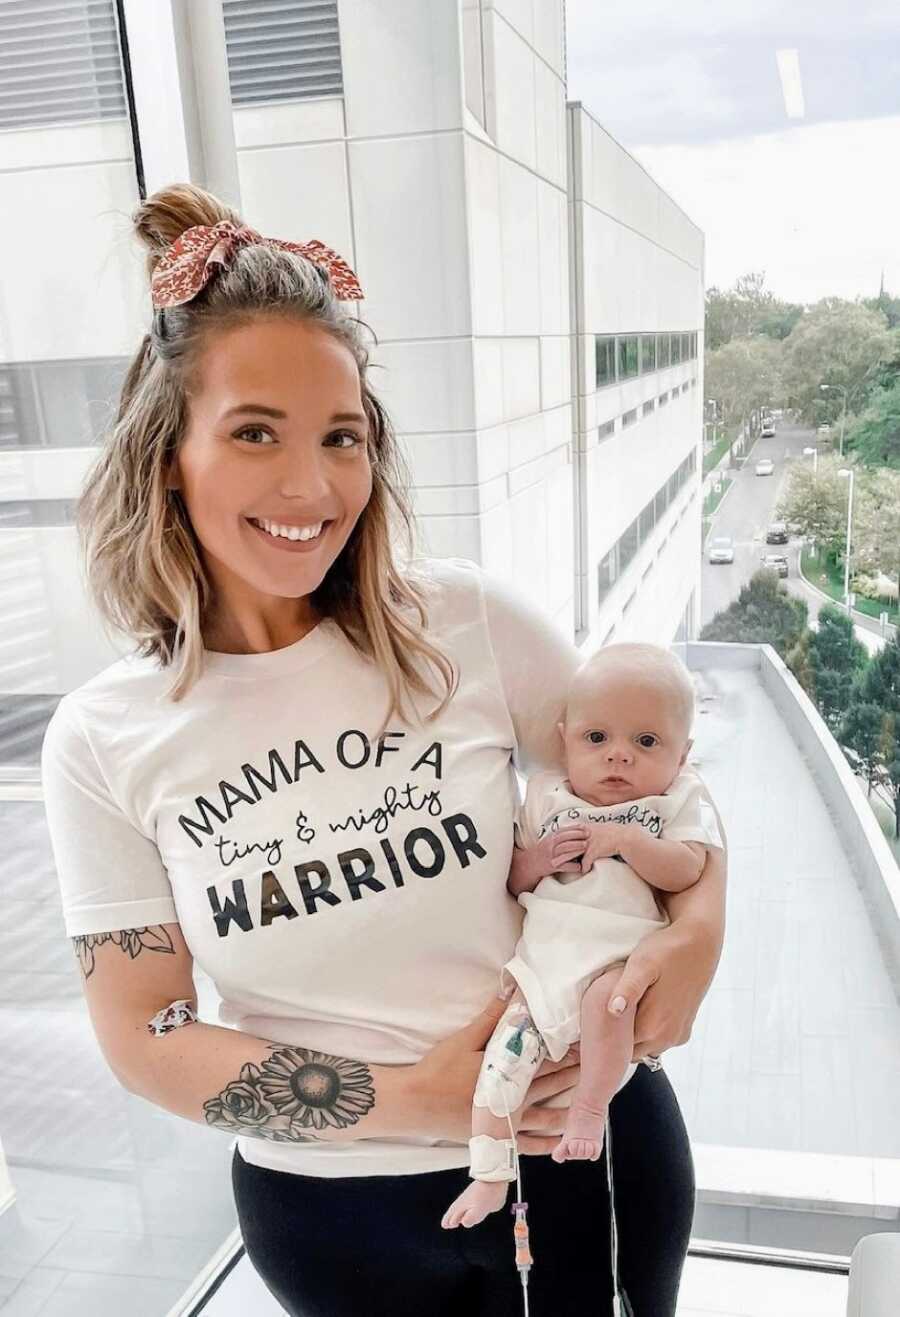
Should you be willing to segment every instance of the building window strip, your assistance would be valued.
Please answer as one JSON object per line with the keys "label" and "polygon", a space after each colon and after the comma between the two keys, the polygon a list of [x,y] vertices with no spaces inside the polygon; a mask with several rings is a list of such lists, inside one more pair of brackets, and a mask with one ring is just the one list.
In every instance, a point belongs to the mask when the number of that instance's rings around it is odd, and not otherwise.
{"label": "building window strip", "polygon": [[624,574],[642,546],[648,541],[654,530],[685,484],[696,471],[696,451],[692,450],[675,471],[659,488],[656,493],[601,560],[598,566],[598,602],[602,603],[613,587]]}

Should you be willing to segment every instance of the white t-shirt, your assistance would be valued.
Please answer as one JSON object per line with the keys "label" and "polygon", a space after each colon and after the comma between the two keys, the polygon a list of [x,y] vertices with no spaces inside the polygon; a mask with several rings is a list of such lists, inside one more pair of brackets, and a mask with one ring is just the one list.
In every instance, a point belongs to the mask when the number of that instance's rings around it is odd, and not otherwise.
{"label": "white t-shirt", "polygon": [[[262,1038],[378,1065],[411,1064],[485,1008],[519,937],[524,910],[506,889],[519,793],[515,773],[562,766],[558,731],[567,687],[583,656],[547,619],[515,592],[464,559],[417,559],[411,566],[430,583],[429,635],[458,663],[459,689],[438,722],[417,728],[394,716],[380,745],[371,744],[389,705],[386,682],[375,664],[359,655],[329,619],[298,641],[275,652],[239,655],[207,652],[204,675],[178,704],[166,697],[173,674],[137,654],[117,661],[61,700],[48,727],[42,753],[43,793],[69,937],[178,922],[197,965],[211,978],[222,1000],[218,1022]],[[240,1134],[238,1148],[248,1163],[323,1177],[415,1173],[468,1166],[468,1143],[428,1139],[361,1139],[351,1143],[281,1143]],[[416,697],[423,715],[435,700]]]}

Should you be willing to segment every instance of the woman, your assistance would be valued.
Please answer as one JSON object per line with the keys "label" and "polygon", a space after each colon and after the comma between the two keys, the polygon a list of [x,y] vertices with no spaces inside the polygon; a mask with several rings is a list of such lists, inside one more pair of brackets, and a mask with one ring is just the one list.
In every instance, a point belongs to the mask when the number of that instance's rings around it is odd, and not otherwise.
{"label": "woman", "polygon": [[[362,295],[351,270],[323,246],[262,238],[207,192],[182,184],[154,194],[136,211],[136,232],[148,248],[155,319],[126,377],[117,419],[78,507],[90,585],[102,613],[139,646],[60,701],[43,745],[44,793],[67,927],[80,958],[92,1021],[110,1066],[128,1089],[182,1116],[237,1134],[232,1185],[248,1257],[288,1313],[335,1317],[408,1311],[499,1316],[523,1310],[509,1218],[500,1213],[471,1233],[441,1230],[442,1207],[466,1184],[471,1100],[483,1049],[505,1004],[496,997],[498,972],[518,939],[522,911],[507,891],[517,766],[524,771],[559,763],[556,730],[568,681],[583,656],[516,594],[465,560],[393,560],[390,508],[411,528],[391,424],[369,385],[361,328],[339,303]],[[693,1171],[683,1123],[665,1074],[641,1067],[610,1108],[621,1280],[636,1317],[673,1314],[693,1210]],[[611,1311],[605,1162],[551,1162],[578,1069],[573,1055],[538,1071],[518,1127],[535,1264],[528,1287],[533,1315]],[[637,1002],[636,1060],[684,1042],[719,959],[724,911],[724,866],[712,859],[697,886],[666,901],[673,924],[648,938],[629,960],[617,992]],[[195,958],[218,987],[222,1027],[197,1020],[191,968]]]}

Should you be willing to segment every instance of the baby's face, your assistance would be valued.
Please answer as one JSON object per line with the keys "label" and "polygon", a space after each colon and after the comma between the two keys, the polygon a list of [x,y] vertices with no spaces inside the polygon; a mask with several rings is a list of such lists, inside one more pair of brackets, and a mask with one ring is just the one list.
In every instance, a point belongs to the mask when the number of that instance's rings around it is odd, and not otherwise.
{"label": "baby's face", "polygon": [[574,794],[596,805],[611,805],[645,796],[664,794],[688,756],[690,730],[668,691],[644,677],[635,678],[620,672],[604,674],[570,703],[565,724],[560,724],[565,746],[568,777]]}

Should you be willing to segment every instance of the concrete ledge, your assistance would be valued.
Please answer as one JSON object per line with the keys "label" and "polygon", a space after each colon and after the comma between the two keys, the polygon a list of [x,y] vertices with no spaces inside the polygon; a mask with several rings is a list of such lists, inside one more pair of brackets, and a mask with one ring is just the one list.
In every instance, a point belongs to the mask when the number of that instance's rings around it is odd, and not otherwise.
{"label": "concrete ledge", "polygon": [[872,811],[862,794],[842,751],[814,705],[775,650],[770,645],[749,645],[702,642],[687,642],[671,646],[691,669],[757,668],[761,682],[802,754],[830,811],[870,915],[872,929],[878,941],[896,994],[900,997],[900,869]]}
{"label": "concrete ledge", "polygon": [[698,1202],[723,1206],[773,1208],[803,1212],[827,1213],[881,1220],[900,1229],[900,1160],[715,1145],[693,1144]]}

